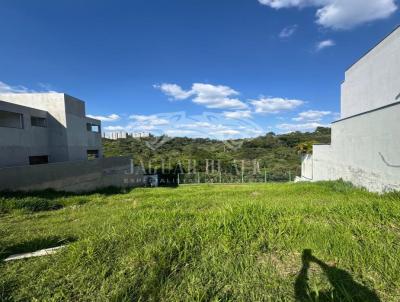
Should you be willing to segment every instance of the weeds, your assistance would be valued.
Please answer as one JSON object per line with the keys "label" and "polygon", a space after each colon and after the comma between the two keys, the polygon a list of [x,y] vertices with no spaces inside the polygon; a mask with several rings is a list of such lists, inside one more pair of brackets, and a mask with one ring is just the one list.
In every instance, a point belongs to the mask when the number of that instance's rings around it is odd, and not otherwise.
{"label": "weeds", "polygon": [[323,183],[183,186],[178,188],[138,189],[129,192],[101,193],[53,196],[47,199],[42,195],[2,196],[3,202],[28,199],[53,201],[65,207],[60,211],[21,212],[12,208],[0,217],[0,250],[3,256],[18,251],[27,251],[56,244],[63,240],[69,240],[68,248],[52,256],[0,264],[0,301],[247,301],[344,301],[400,301],[400,235],[400,199],[397,193],[382,195],[372,194],[341,182],[333,183]]}

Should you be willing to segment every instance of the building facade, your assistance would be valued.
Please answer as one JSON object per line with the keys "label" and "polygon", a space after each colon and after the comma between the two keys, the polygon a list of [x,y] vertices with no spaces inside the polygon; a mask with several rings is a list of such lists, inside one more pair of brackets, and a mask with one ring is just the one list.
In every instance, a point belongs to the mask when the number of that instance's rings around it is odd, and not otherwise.
{"label": "building facade", "polygon": [[382,192],[400,190],[400,26],[346,71],[345,78],[341,91],[341,119],[332,124],[332,139],[330,145],[314,145],[312,154],[304,157],[302,165],[302,179],[315,181],[344,179],[356,185],[364,187],[371,191]]}
{"label": "building facade", "polygon": [[86,117],[84,102],[80,100],[63,93],[28,93],[26,94],[0,94],[0,168],[17,166],[74,161],[78,161],[102,157],[101,128],[101,121]]}

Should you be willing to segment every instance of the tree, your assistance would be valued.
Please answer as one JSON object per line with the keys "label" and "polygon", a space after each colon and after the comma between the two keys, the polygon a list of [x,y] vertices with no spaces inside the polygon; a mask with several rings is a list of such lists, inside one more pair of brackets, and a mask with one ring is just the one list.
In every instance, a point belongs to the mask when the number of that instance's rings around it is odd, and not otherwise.
{"label": "tree", "polygon": [[304,142],[299,144],[296,146],[296,150],[298,154],[303,155],[312,154],[313,150],[313,145],[317,143],[314,141],[307,141],[309,142]]}

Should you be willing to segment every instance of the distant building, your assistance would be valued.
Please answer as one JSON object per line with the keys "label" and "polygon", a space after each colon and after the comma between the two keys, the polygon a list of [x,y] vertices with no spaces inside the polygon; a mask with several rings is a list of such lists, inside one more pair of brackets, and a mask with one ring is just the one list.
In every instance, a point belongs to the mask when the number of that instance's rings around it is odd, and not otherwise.
{"label": "distant building", "polygon": [[30,93],[28,94],[0,94],[0,168],[6,167],[83,160],[102,157],[101,136],[101,121],[86,117],[84,102],[68,95],[61,93]]}
{"label": "distant building", "polygon": [[135,133],[135,132],[130,133],[123,131],[108,131],[103,133],[103,138],[109,139],[112,140],[122,139],[131,138],[143,138],[148,137],[151,135],[149,133],[143,132],[139,132]]}
{"label": "distant building", "polygon": [[127,133],[122,131],[115,131],[111,132],[104,132],[103,134],[103,138],[109,139],[111,140],[124,139],[128,137]]}
{"label": "distant building", "polygon": [[400,26],[346,71],[345,80],[342,86],[341,109],[341,119],[332,124],[332,140],[331,145],[315,145],[313,149],[313,155],[304,157],[302,165],[302,178],[314,181],[342,179],[367,188],[372,191],[382,192],[394,190],[400,190]]}

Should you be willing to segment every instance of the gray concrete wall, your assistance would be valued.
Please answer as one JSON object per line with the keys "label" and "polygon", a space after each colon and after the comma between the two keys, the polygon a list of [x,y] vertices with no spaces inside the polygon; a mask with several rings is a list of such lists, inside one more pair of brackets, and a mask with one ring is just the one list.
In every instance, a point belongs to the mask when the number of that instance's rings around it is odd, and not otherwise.
{"label": "gray concrete wall", "polygon": [[58,121],[62,125],[66,128],[65,102],[63,93],[14,93],[10,94],[0,94],[0,100],[23,106],[34,108],[40,110],[46,111]]}
{"label": "gray concrete wall", "polygon": [[400,78],[399,74],[400,68],[400,27],[391,34],[350,68],[346,71],[345,80],[342,86],[341,113],[341,117],[344,118],[381,107],[396,102],[396,98],[400,93]]}
{"label": "gray concrete wall", "polygon": [[144,185],[144,178],[142,172],[138,169],[131,170],[131,160],[127,157],[117,157],[113,158],[105,158],[87,161],[70,162],[31,166],[25,166],[2,168],[0,170],[0,191],[8,190],[15,191],[19,190],[24,191],[52,189],[60,191],[77,192],[93,191],[94,190],[111,186],[120,187],[132,187]]}
{"label": "gray concrete wall", "polygon": [[[101,126],[101,121],[86,118],[86,115],[84,102],[68,95],[59,93],[35,93],[33,94],[0,94],[0,100],[8,102],[7,107],[4,102],[2,106],[12,112],[23,111],[25,122],[24,129],[0,128],[0,150],[4,151],[0,155],[0,167],[27,164],[28,157],[32,155],[49,155],[49,162],[57,162],[83,160],[87,159],[87,150],[99,150],[100,158],[102,155],[102,150],[101,133],[94,133],[87,130],[86,123],[90,122]],[[43,112],[47,112],[48,124],[48,128],[31,127],[30,116],[39,111]],[[38,111],[34,111],[33,107]],[[38,146],[42,147],[38,150]]]}
{"label": "gray concrete wall", "polygon": [[35,127],[31,126],[31,116],[48,118],[48,113],[44,111],[0,101],[0,110],[18,113],[23,115],[24,129],[0,127],[0,167],[23,165],[29,164],[29,156],[36,156],[48,154],[49,142],[49,133],[47,128]]}
{"label": "gray concrete wall", "polygon": [[396,190],[400,190],[400,103],[393,106],[345,120],[332,124],[332,145],[320,145],[314,146],[313,159],[313,180],[335,180],[340,178],[366,188],[372,191],[381,192]]}
{"label": "gray concrete wall", "polygon": [[98,133],[91,132],[87,130],[87,123],[92,123],[101,127],[101,122],[97,120],[86,117],[84,102],[81,101],[71,96],[65,95],[66,108],[67,108],[66,112],[68,144],[68,151],[70,160],[83,160],[87,159],[87,150],[99,150],[99,156],[102,157],[102,150],[101,131]]}

